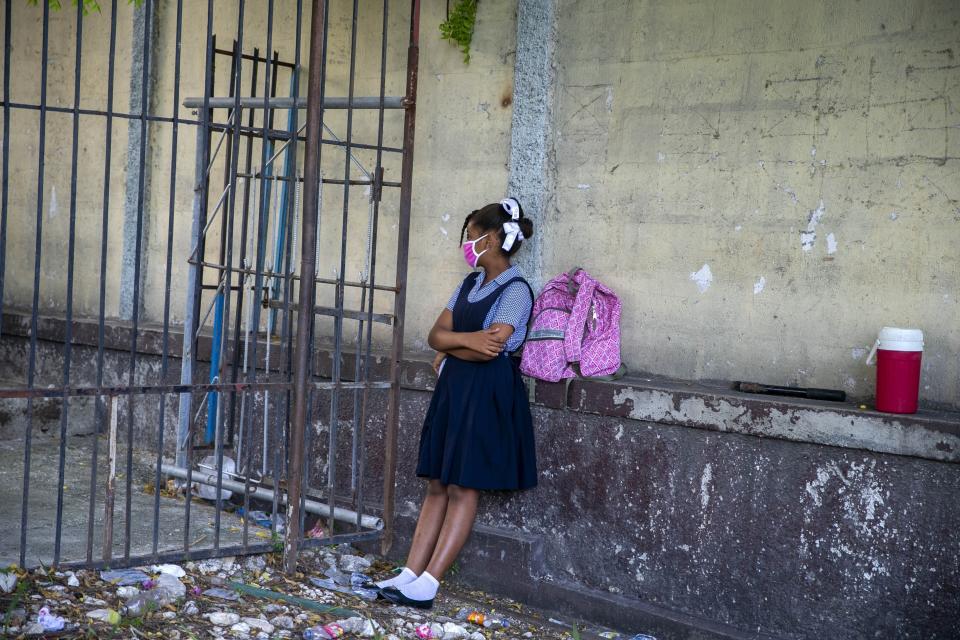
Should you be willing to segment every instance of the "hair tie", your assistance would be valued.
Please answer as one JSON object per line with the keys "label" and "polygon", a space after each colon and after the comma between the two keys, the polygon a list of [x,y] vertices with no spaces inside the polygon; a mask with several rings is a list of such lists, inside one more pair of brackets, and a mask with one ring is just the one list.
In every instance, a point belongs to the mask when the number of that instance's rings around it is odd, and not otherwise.
{"label": "hair tie", "polygon": [[520,219],[520,206],[517,200],[511,197],[501,200],[499,203],[503,208],[511,217],[511,219],[515,221]]}
{"label": "hair tie", "polygon": [[506,235],[502,247],[504,251],[510,251],[512,248],[516,240],[523,241],[525,238],[517,222],[510,221],[503,224],[503,229]]}

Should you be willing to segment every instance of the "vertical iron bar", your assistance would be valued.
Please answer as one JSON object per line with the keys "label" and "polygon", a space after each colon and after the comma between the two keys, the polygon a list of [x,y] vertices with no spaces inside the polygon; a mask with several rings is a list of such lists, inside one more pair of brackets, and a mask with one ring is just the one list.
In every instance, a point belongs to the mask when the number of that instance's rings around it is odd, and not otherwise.
{"label": "vertical iron bar", "polygon": [[[235,58],[236,70],[234,84],[234,117],[232,121],[232,151],[229,169],[230,185],[236,185],[238,169],[240,134],[242,127],[242,113],[240,109],[243,40],[244,34],[245,0],[240,0],[238,10],[237,44],[235,50],[239,55]],[[236,209],[236,189],[232,187],[229,196],[226,260],[222,264],[225,272],[223,278],[225,283],[224,296],[224,309],[228,318],[231,310],[231,297],[233,286],[233,266],[234,224]],[[216,452],[217,468],[216,507],[214,530],[214,549],[220,550],[221,513],[222,509],[223,451],[224,430],[221,410],[217,419]],[[220,344],[225,345],[229,343],[229,322],[224,322],[224,329]],[[231,392],[231,398],[235,397]]]}
{"label": "vertical iron bar", "polygon": [[[207,170],[210,152],[210,125],[212,114],[208,104],[213,90],[215,52],[215,39],[212,32],[213,24],[213,0],[207,0],[207,13],[204,101],[198,138],[198,146],[204,150],[197,151],[197,181],[194,205],[200,204],[199,211],[195,208],[193,224],[193,233],[199,243],[198,255],[202,261],[205,249],[205,238],[201,239],[199,235],[205,223],[209,182]],[[186,443],[187,450],[186,461],[187,476],[185,492],[184,552],[186,558],[189,558],[191,542],[190,535],[193,459],[193,418],[191,414],[191,403],[192,397],[188,397],[186,403],[187,416]],[[194,304],[193,318],[197,318],[202,292],[202,268],[197,268],[195,277],[188,286],[193,285],[195,296],[193,301],[188,300],[188,304]],[[191,325],[189,335],[184,334],[185,350],[187,341],[191,342],[192,362],[196,359],[198,341],[195,327]],[[183,412],[183,402],[181,402],[181,421]]]}
{"label": "vertical iron bar", "polygon": [[10,61],[12,50],[11,22],[12,18],[12,2],[5,2],[4,53],[3,86],[3,127],[2,160],[3,165],[2,182],[0,186],[0,334],[2,334],[3,302],[8,210],[9,151],[10,113]]}
{"label": "vertical iron bar", "polygon": [[310,337],[315,295],[315,251],[317,220],[317,200],[319,181],[320,134],[322,123],[323,64],[325,51],[324,35],[326,19],[326,0],[313,0],[312,4],[307,111],[307,129],[304,168],[304,184],[301,265],[301,278],[299,284],[299,307],[295,351],[294,392],[294,410],[290,433],[290,451],[286,539],[284,549],[284,569],[289,575],[296,571],[299,528],[291,525],[300,521],[301,485],[304,454],[303,447],[308,396],[307,378],[310,364]]}
{"label": "vertical iron bar", "polygon": [[[33,388],[36,364],[39,294],[41,266],[45,155],[47,99],[47,81],[49,30],[49,5],[45,2],[43,12],[41,87],[39,125],[37,198],[35,240],[35,253],[33,291],[31,313],[31,328],[28,365],[27,384],[29,388]],[[20,557],[20,565],[25,566],[28,519],[28,508],[33,419],[33,398],[27,398],[27,411],[28,417],[25,438],[21,516]]]}
{"label": "vertical iron bar", "polygon": [[[177,0],[175,47],[174,82],[172,109],[173,122],[172,126],[170,184],[168,194],[167,246],[165,267],[161,375],[162,384],[166,384],[169,365],[168,357],[171,285],[176,189],[178,137],[181,57],[183,6],[183,0]],[[158,556],[159,528],[159,511],[162,476],[161,469],[163,458],[165,422],[166,394],[160,394],[157,455],[155,474],[155,486],[152,549],[153,556]]]}
{"label": "vertical iron bar", "polygon": [[[68,240],[67,275],[65,322],[63,381],[63,388],[69,387],[72,350],[72,323],[77,195],[77,173],[79,122],[82,40],[82,26],[83,8],[78,2],[76,19],[75,68],[75,76],[71,158],[71,184]],[[58,469],[57,504],[53,566],[59,565],[62,537],[63,497],[69,400],[66,395],[62,399]]]}
{"label": "vertical iron bar", "polygon": [[[363,370],[361,379],[365,383],[369,382],[370,374],[370,360],[372,348],[372,340],[374,301],[376,278],[376,266],[379,208],[382,197],[383,168],[382,163],[385,110],[383,104],[385,93],[388,35],[389,0],[384,0],[383,7],[380,78],[378,120],[377,149],[372,188],[373,208],[373,224],[371,234],[371,261],[369,277],[370,294],[367,304],[367,332],[364,350]],[[360,515],[363,511],[363,488],[364,456],[363,437],[366,425],[369,388],[365,386],[362,393],[361,414],[358,439],[361,444],[357,462],[357,475],[359,479],[354,500],[354,509],[358,515],[356,526],[360,530]],[[362,348],[358,342],[357,349]]]}
{"label": "vertical iron bar", "polygon": [[[266,180],[269,156],[269,128],[272,118],[270,106],[271,87],[274,82],[272,77],[276,72],[270,57],[273,45],[274,0],[267,2],[267,34],[264,81],[261,144],[260,181],[261,186],[257,202],[258,210],[258,226],[256,238],[255,272],[251,322],[254,339],[250,346],[250,361],[254,364],[246,371],[246,383],[255,383],[257,379],[259,333],[263,275],[270,212],[269,197],[265,197],[265,192],[270,183]],[[252,431],[254,408],[245,417],[246,424],[241,427]],[[245,496],[250,490],[250,473],[245,473]],[[279,485],[275,484],[274,493],[279,493]],[[269,376],[269,370],[264,374]]]}
{"label": "vertical iron bar", "polygon": [[[135,384],[137,353],[137,343],[140,307],[140,280],[145,188],[146,149],[147,143],[146,133],[149,86],[149,74],[153,17],[152,0],[146,0],[143,8],[145,12],[143,37],[144,57],[141,79],[140,132],[140,147],[138,151],[138,184],[136,238],[135,243],[133,310],[131,340],[130,367],[127,375],[130,387]],[[124,559],[129,559],[130,555],[132,523],[132,466],[134,397],[130,396],[128,401],[126,478]]]}
{"label": "vertical iron bar", "polygon": [[117,397],[110,395],[108,399],[107,409],[109,426],[108,443],[108,475],[105,490],[103,550],[102,559],[107,562],[112,560],[114,531],[114,514],[116,482],[117,435],[118,427],[118,412]]}
{"label": "vertical iron bar", "polygon": [[[293,368],[293,358],[292,337],[293,333],[292,318],[290,311],[293,269],[292,258],[296,235],[294,220],[300,207],[301,180],[297,179],[292,183],[295,197],[288,199],[285,220],[287,240],[284,251],[284,278],[283,323],[280,340],[280,375],[282,380],[289,381],[289,376]],[[297,0],[297,11],[295,45],[295,58],[291,88],[291,95],[298,99],[300,86],[302,32],[303,16],[303,0]],[[277,407],[275,422],[274,435],[283,428],[283,442],[289,443],[289,421],[291,412],[292,394],[289,390],[283,393],[283,412]],[[290,142],[288,152],[291,159],[289,177],[296,178],[298,161],[297,146],[300,136],[294,135]],[[299,109],[292,109],[293,118],[292,131],[298,131]],[[266,449],[261,456],[266,460]],[[285,450],[284,459],[288,456]],[[273,510],[276,512],[276,502]]]}
{"label": "vertical iron bar", "polygon": [[412,0],[407,68],[406,107],[404,128],[396,276],[397,293],[395,299],[393,338],[391,353],[391,386],[386,428],[383,509],[384,533],[381,543],[381,552],[385,555],[392,547],[393,533],[398,422],[399,424],[401,362],[403,351],[404,312],[407,290],[407,263],[409,252],[409,233],[411,206],[413,161],[419,52],[419,20],[420,0]]}
{"label": "vertical iron bar", "polygon": [[335,291],[335,307],[339,313],[334,319],[334,338],[333,377],[334,387],[331,393],[331,413],[329,434],[328,471],[329,525],[333,531],[336,487],[337,443],[339,420],[339,407],[343,334],[343,315],[347,243],[348,239],[350,177],[353,113],[352,103],[355,87],[355,76],[358,10],[359,0],[353,0],[351,27],[351,42],[348,84],[348,102],[344,162],[343,206],[342,211],[340,258]]}
{"label": "vertical iron bar", "polygon": [[[250,215],[250,194],[252,187],[257,179],[256,172],[251,173],[253,146],[253,135],[246,135],[245,173],[251,177],[245,181],[241,219],[240,262],[242,266],[247,267],[247,247],[248,219]],[[244,295],[238,295],[233,344],[233,356],[230,377],[230,383],[236,383],[239,375],[239,365]],[[235,417],[236,417],[236,392],[230,392],[228,443],[233,443]],[[254,47],[253,64],[251,78],[251,96],[256,97],[259,63],[259,48]],[[255,124],[255,109],[249,111],[248,126],[252,130]],[[241,284],[241,294],[248,276],[244,275],[240,277]],[[261,163],[261,183],[264,169]],[[245,399],[246,393],[241,393],[241,397]],[[241,466],[237,460],[237,467]]]}
{"label": "vertical iron bar", "polygon": [[[107,111],[106,120],[103,201],[101,233],[98,326],[97,359],[97,369],[96,378],[98,387],[102,386],[104,365],[107,254],[109,232],[109,212],[114,92],[114,73],[116,40],[117,0],[111,0],[111,18],[107,88]],[[87,563],[92,562],[95,515],[99,437],[94,437],[92,457],[87,538]],[[95,436],[99,436],[104,403],[99,395],[95,400],[95,417],[96,431]]]}

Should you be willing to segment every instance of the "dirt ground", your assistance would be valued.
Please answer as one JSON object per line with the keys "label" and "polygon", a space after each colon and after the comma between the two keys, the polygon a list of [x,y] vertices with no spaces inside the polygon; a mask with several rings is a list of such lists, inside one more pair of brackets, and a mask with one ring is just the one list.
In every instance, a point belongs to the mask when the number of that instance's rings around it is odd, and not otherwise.
{"label": "dirt ground", "polygon": [[[613,631],[580,625],[549,617],[513,601],[481,592],[456,590],[443,586],[431,611],[394,606],[381,600],[364,599],[348,586],[351,573],[360,571],[376,579],[389,577],[396,567],[376,557],[365,557],[348,545],[304,552],[296,574],[288,577],[279,570],[279,553],[237,559],[231,558],[140,568],[150,581],[144,584],[131,575],[126,587],[99,571],[58,572],[42,568],[29,571],[13,568],[0,575],[0,610],[4,615],[1,631],[11,637],[110,638],[162,638],[174,640],[217,638],[257,639],[302,638],[306,629],[336,623],[347,631],[340,637],[396,640],[409,638],[470,639],[524,639],[628,638]],[[124,609],[138,598],[172,582],[184,595],[139,614]],[[43,607],[53,616],[63,618],[63,629],[45,632],[38,617]],[[476,611],[495,621],[488,628],[465,620],[466,614]],[[314,585],[310,579],[331,580],[332,588]]]}

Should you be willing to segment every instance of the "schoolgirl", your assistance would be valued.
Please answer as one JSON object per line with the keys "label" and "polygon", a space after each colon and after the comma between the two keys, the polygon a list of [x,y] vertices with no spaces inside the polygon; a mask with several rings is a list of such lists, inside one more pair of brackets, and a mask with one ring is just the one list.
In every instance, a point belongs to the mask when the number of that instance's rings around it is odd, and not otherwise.
{"label": "schoolgirl", "polygon": [[463,256],[472,271],[455,291],[429,333],[429,345],[438,352],[433,365],[439,377],[422,430],[416,474],[429,480],[406,565],[397,577],[376,583],[381,595],[393,603],[430,609],[442,578],[466,542],[475,519],[480,491],[523,490],[536,486],[537,477],[534,437],[527,395],[517,364],[510,355],[519,350],[524,341],[533,301],[533,291],[510,259],[533,233],[533,224],[515,198],[500,201],[467,214],[461,234]]}

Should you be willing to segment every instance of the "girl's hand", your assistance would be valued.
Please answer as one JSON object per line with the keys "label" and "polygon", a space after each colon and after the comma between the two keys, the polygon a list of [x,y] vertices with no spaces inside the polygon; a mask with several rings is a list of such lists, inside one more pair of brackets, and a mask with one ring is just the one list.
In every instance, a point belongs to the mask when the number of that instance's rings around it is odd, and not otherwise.
{"label": "girl's hand", "polygon": [[438,352],[435,357],[432,365],[434,371],[438,376],[440,371],[440,366],[447,356],[447,354],[443,352]]}
{"label": "girl's hand", "polygon": [[500,355],[504,348],[506,340],[500,327],[493,327],[481,331],[469,333],[464,335],[465,348],[466,347],[482,355],[492,358]]}

